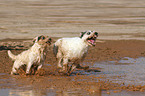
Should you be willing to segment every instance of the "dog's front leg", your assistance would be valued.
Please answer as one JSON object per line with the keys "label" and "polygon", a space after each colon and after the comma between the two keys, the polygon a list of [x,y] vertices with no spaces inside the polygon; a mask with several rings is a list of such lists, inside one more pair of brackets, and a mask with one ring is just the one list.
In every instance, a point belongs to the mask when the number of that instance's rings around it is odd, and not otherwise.
{"label": "dog's front leg", "polygon": [[30,69],[33,63],[31,62],[29,62],[26,69],[26,74],[29,74],[30,73]]}
{"label": "dog's front leg", "polygon": [[59,57],[57,67],[58,69],[62,69],[62,64],[63,60],[64,59],[60,58]]}
{"label": "dog's front leg", "polygon": [[62,68],[63,72],[67,73],[68,71],[68,58],[63,58],[63,70]]}
{"label": "dog's front leg", "polygon": [[[68,67],[68,59],[67,58],[62,58],[64,59],[61,59],[62,64],[63,62],[63,66],[62,67],[58,67],[61,69],[57,72],[62,73],[67,73]],[[60,63],[60,65],[61,65],[61,64]]]}
{"label": "dog's front leg", "polygon": [[68,75],[70,75],[76,67],[75,63],[74,65],[73,63],[70,68],[68,70]]}
{"label": "dog's front leg", "polygon": [[15,75],[19,74],[17,71],[22,64],[23,66],[23,62],[19,61],[21,60],[16,60],[14,63],[11,73],[11,74],[15,74]]}

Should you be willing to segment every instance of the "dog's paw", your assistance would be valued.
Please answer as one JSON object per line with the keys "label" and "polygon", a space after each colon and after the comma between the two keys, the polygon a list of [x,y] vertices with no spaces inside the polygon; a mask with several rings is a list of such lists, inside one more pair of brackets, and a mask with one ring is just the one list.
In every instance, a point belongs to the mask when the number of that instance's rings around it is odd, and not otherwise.
{"label": "dog's paw", "polygon": [[57,69],[62,69],[62,67],[61,66],[57,66]]}
{"label": "dog's paw", "polygon": [[85,67],[82,69],[87,70],[89,69],[89,66],[83,66]]}
{"label": "dog's paw", "polygon": [[43,76],[46,75],[46,71],[44,69],[40,69],[36,71],[35,75]]}
{"label": "dog's paw", "polygon": [[58,73],[64,73],[64,70],[60,69],[58,69]]}
{"label": "dog's paw", "polygon": [[19,75],[19,73],[15,73],[11,72],[11,75]]}
{"label": "dog's paw", "polygon": [[30,75],[30,73],[25,73],[26,76]]}
{"label": "dog's paw", "polygon": [[69,73],[59,72],[57,73],[61,76],[70,76],[72,74]]}

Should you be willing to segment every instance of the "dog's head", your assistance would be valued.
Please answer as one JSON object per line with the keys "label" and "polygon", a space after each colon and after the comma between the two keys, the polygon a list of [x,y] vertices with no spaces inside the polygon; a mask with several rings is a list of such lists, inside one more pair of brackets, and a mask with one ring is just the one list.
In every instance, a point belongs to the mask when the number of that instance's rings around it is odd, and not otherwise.
{"label": "dog's head", "polygon": [[45,36],[41,35],[42,36],[39,36],[33,39],[34,44],[35,43],[38,43],[40,45],[51,45],[52,40],[49,36]]}
{"label": "dog's head", "polygon": [[94,31],[84,31],[86,32],[81,32],[80,34],[80,38],[86,42],[87,42],[87,44],[91,46],[95,46],[95,42],[98,36],[98,33]]}

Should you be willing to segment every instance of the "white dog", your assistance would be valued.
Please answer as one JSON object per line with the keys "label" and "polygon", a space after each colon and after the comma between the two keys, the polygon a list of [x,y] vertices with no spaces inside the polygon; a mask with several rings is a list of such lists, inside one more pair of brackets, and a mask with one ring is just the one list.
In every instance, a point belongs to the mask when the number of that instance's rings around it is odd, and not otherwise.
{"label": "white dog", "polygon": [[19,66],[26,65],[26,74],[30,74],[30,67],[31,69],[32,65],[36,65],[37,66],[37,70],[41,68],[44,62],[46,54],[46,50],[47,46],[51,44],[51,38],[47,36],[45,36],[41,35],[43,36],[39,36],[35,38],[34,39],[34,45],[29,49],[25,51],[24,51],[18,55],[16,55],[12,54],[10,50],[8,50],[8,54],[11,59],[14,60],[14,64],[12,68],[11,74],[18,74],[17,69],[18,69],[21,67]]}
{"label": "white dog", "polygon": [[[95,42],[98,35],[98,33],[94,31],[87,31],[85,32],[81,32],[80,37],[68,38],[62,38],[58,40],[55,42],[53,50],[55,55],[56,55],[57,60],[58,58],[58,63],[57,67],[60,68],[59,72],[63,72],[69,74],[76,68],[78,68],[85,69],[90,67],[82,67],[80,66],[80,62],[83,61],[84,57],[85,57],[88,50],[88,47],[91,46],[95,46]],[[71,62],[72,62],[71,66],[69,69],[68,63]]]}

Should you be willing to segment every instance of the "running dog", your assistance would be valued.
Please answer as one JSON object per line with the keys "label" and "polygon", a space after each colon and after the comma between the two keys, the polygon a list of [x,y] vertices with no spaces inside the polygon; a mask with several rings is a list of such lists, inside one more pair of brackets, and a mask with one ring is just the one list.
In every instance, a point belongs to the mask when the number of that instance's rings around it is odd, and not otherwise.
{"label": "running dog", "polygon": [[8,50],[8,54],[9,56],[14,62],[12,69],[11,74],[18,74],[17,70],[21,67],[19,66],[26,65],[26,74],[30,74],[30,70],[32,66],[33,65],[37,66],[37,70],[39,70],[42,66],[44,63],[45,58],[46,54],[47,50],[46,52],[47,49],[46,49],[48,45],[50,45],[52,40],[51,39],[50,37],[41,35],[42,36],[39,36],[33,39],[34,45],[29,49],[17,55],[12,54],[10,50]]}
{"label": "running dog", "polygon": [[[75,68],[84,69],[90,68],[88,67],[90,66],[84,67],[80,66],[81,61],[82,62],[88,51],[89,46],[95,46],[95,43],[98,36],[98,33],[94,31],[85,31],[87,32],[82,32],[80,33],[80,37],[68,38],[63,38],[59,39],[55,42],[53,50],[56,57],[58,61],[57,67],[60,69],[59,72],[65,73],[69,75]],[[69,66],[69,64],[71,61],[71,66]]]}

